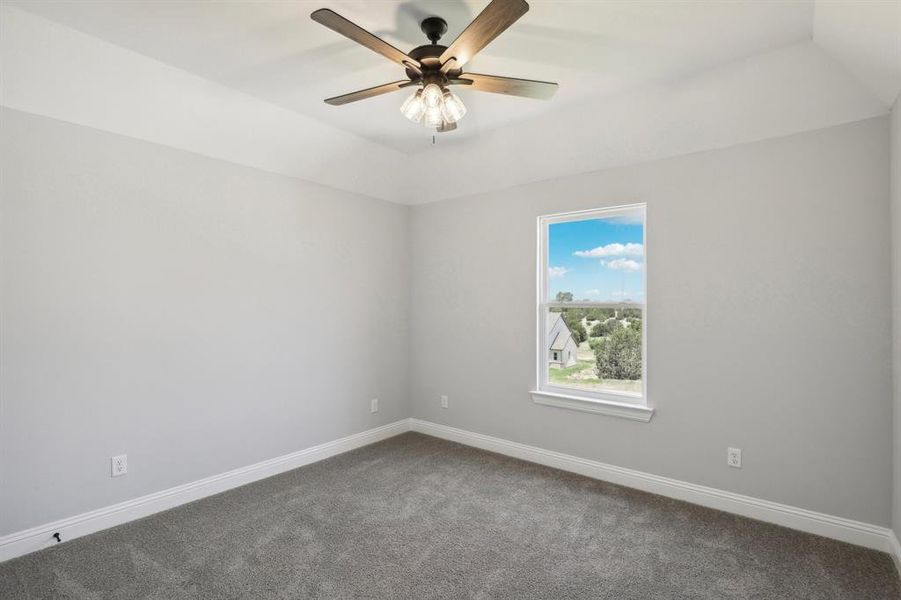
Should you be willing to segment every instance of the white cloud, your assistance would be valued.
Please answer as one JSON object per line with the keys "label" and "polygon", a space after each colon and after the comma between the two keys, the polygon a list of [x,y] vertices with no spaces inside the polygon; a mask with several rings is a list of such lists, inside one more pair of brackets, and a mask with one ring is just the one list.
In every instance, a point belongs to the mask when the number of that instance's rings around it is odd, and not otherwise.
{"label": "white cloud", "polygon": [[614,270],[618,270],[628,272],[633,272],[640,271],[642,267],[641,263],[632,259],[622,258],[618,258],[610,261],[601,261],[601,264],[606,267]]}
{"label": "white cloud", "polygon": [[638,257],[643,256],[643,244],[633,243],[622,244],[618,243],[612,243],[604,246],[600,246],[589,250],[577,251],[573,253],[575,256],[591,258],[595,256],[599,258],[621,256],[633,256]]}
{"label": "white cloud", "polygon": [[584,292],[584,295],[589,296],[600,296],[602,292],[598,289],[589,289]]}
{"label": "white cloud", "polygon": [[567,268],[562,266],[552,266],[548,268],[548,274],[549,278],[560,278],[564,277],[566,273],[570,272],[572,269]]}
{"label": "white cloud", "polygon": [[643,224],[643,216],[640,212],[636,212],[606,219],[605,222],[623,225],[638,225]]}

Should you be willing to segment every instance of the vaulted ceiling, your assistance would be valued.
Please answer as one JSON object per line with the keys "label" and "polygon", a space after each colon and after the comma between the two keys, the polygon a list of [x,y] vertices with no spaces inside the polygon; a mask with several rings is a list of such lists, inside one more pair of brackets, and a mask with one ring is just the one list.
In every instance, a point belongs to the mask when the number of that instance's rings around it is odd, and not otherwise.
{"label": "vaulted ceiling", "polygon": [[[335,10],[404,50],[427,42],[417,25],[425,16],[440,15],[449,22],[448,43],[488,2],[476,1],[159,2],[33,1],[3,4],[1,104],[390,200],[412,203],[454,197],[567,174],[760,139],[884,114],[901,89],[901,8],[896,0],[747,2],[533,1],[529,12],[471,62],[471,71],[560,82],[558,96],[546,102],[460,90],[470,111],[456,132],[437,136],[403,118],[397,109],[407,94],[400,92],[341,107],[325,105],[324,98],[402,78],[399,67],[308,19],[310,11],[323,6]],[[431,168],[456,174],[459,181],[440,190],[429,189],[419,177]]]}

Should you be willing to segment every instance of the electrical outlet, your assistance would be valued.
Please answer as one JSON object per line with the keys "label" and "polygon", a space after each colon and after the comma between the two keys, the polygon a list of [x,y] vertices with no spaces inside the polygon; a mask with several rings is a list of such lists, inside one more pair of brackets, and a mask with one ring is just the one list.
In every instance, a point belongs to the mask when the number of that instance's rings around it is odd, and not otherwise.
{"label": "electrical outlet", "polygon": [[444,409],[448,409],[449,407],[449,400],[447,395],[443,395],[441,396],[440,397],[440,403],[442,408]]}
{"label": "electrical outlet", "polygon": [[379,409],[379,401],[377,398],[373,398],[372,400],[371,398],[371,408],[370,406],[371,413],[377,413]]}
{"label": "electrical outlet", "polygon": [[111,476],[114,477],[121,476],[127,474],[128,469],[127,460],[127,455],[119,455],[117,456],[111,457]]}
{"label": "electrical outlet", "polygon": [[741,448],[733,448],[729,447],[727,451],[727,466],[735,468],[742,468]]}

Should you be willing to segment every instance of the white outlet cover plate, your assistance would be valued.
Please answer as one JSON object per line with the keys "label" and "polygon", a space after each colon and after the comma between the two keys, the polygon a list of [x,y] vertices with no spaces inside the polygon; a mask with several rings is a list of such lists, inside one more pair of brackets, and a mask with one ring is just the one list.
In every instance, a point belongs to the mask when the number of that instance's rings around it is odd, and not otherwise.
{"label": "white outlet cover plate", "polygon": [[449,405],[449,401],[448,396],[444,395],[440,396],[441,407],[446,409]]}
{"label": "white outlet cover plate", "polygon": [[120,455],[111,457],[111,476],[114,477],[121,476],[127,474],[128,469],[127,460],[127,455]]}
{"label": "white outlet cover plate", "polygon": [[379,408],[379,399],[375,398],[371,400],[371,412],[374,413],[378,412]]}
{"label": "white outlet cover plate", "polygon": [[728,448],[727,453],[727,465],[731,467],[737,468],[741,468],[742,459],[741,454],[741,448]]}

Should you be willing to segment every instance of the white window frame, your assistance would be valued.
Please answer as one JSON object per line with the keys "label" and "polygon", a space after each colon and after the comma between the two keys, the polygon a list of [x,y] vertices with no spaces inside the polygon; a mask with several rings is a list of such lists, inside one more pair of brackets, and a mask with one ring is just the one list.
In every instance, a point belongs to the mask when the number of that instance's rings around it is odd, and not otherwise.
{"label": "white window frame", "polygon": [[[534,401],[539,404],[627,418],[647,422],[652,418],[653,410],[648,403],[647,374],[648,363],[647,346],[647,336],[648,326],[646,317],[648,260],[647,253],[647,208],[645,203],[626,205],[539,216],[538,221],[537,332],[536,389],[531,392]],[[637,210],[642,213],[644,258],[643,273],[644,300],[640,302],[559,302],[548,300],[548,232],[551,224],[592,219],[602,219],[625,215],[634,215]],[[591,390],[553,385],[548,380],[548,370],[546,313],[553,308],[636,308],[641,310],[642,318],[642,393]]]}

